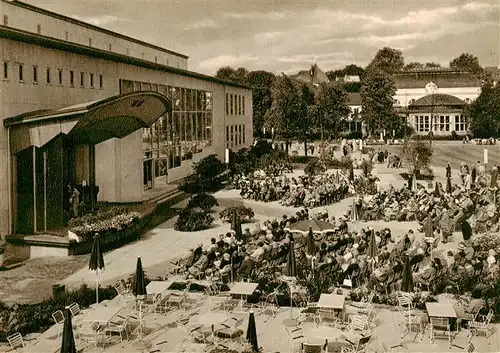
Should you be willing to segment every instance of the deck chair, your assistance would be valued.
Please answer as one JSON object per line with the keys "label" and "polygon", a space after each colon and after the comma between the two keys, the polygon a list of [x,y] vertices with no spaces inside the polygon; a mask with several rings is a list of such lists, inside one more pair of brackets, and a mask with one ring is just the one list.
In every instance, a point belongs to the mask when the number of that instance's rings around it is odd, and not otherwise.
{"label": "deck chair", "polygon": [[16,351],[16,348],[22,348],[26,347],[26,345],[23,339],[21,334],[18,332],[16,332],[16,333],[12,335],[7,337],[7,339],[12,350]]}

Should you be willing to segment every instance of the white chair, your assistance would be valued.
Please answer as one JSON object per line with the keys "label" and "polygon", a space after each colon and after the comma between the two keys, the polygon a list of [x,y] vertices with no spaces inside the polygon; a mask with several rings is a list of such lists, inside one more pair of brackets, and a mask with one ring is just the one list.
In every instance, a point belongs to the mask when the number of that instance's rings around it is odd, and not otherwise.
{"label": "white chair", "polygon": [[120,342],[123,342],[123,337],[124,333],[127,340],[129,339],[128,332],[129,318],[125,318],[127,319],[120,321],[116,321],[116,320],[109,323],[107,327],[103,330],[106,335],[118,334],[120,338]]}
{"label": "white chair", "polygon": [[366,335],[368,336],[361,337],[358,341],[354,343],[347,340],[351,345],[351,347],[344,347],[346,346],[341,347],[341,353],[363,353],[367,352],[368,346],[368,344],[371,338],[371,335]]}
{"label": "white chair", "polygon": [[115,288],[118,294],[121,298],[121,305],[122,307],[129,302],[134,301],[135,303],[135,297],[124,285],[121,281],[117,281],[119,282],[115,285]]}
{"label": "white chair", "polygon": [[26,346],[21,334],[18,332],[8,337],[7,338],[7,339],[12,350],[16,351],[16,348],[25,348]]}
{"label": "white chair", "polygon": [[52,314],[52,316],[55,322],[58,329],[58,337],[62,334],[65,318],[63,312],[60,310],[58,310]]}
{"label": "white chair", "polygon": [[302,345],[304,341],[304,335],[302,330],[303,329],[299,327],[297,328],[291,329],[285,328],[285,330],[289,339],[289,342],[290,352],[296,352],[298,347],[299,352],[300,351],[302,350]]}
{"label": "white chair", "polygon": [[449,346],[451,349],[451,331],[450,327],[449,320],[445,318],[439,318],[431,317],[430,320],[430,342],[433,343],[436,337],[442,337],[446,338],[447,337],[449,342]]}
{"label": "white chair", "polygon": [[79,305],[75,302],[76,303],[72,303],[69,307],[70,312],[72,316],[73,317],[74,317],[80,314],[81,312]]}
{"label": "white chair", "polygon": [[[486,316],[481,315],[477,315],[477,317],[481,318],[482,316],[483,320],[484,321],[476,321],[476,318],[472,321],[469,322],[469,329],[471,330],[472,336],[474,336],[478,333],[481,333],[485,335],[488,340],[489,336],[493,333],[490,327],[490,323],[493,316],[493,310],[490,309],[490,310]],[[490,344],[490,342],[487,343]]]}

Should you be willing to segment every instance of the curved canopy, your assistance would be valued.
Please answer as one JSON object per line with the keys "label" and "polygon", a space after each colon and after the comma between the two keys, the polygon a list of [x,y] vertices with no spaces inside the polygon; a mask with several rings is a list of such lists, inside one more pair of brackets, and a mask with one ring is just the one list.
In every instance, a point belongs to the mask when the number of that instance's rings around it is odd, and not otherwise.
{"label": "curved canopy", "polygon": [[431,94],[418,99],[409,105],[413,107],[448,106],[455,106],[460,107],[466,105],[464,101],[454,96],[447,94]]}
{"label": "curved canopy", "polygon": [[11,128],[12,154],[30,146],[41,147],[58,135],[62,133],[72,137],[77,143],[84,143],[97,144],[112,138],[122,138],[141,128],[149,127],[162,116],[171,111],[171,102],[163,95],[156,92],[135,92],[124,94],[93,102],[85,103],[56,110],[37,111],[16,116],[5,120],[4,125]]}

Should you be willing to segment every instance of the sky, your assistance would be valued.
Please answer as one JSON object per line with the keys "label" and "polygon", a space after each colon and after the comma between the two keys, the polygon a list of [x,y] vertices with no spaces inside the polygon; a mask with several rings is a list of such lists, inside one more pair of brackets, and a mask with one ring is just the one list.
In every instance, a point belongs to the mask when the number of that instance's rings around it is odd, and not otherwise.
{"label": "sky", "polygon": [[387,46],[401,50],[406,62],[437,62],[446,67],[452,59],[464,52],[475,54],[483,66],[498,66],[500,62],[500,0],[481,0],[477,1],[455,0],[329,0],[206,0],[23,0],[34,5],[91,23],[189,56],[188,66],[189,70],[213,75],[221,66],[244,67],[250,70],[265,70],[277,73],[294,73],[308,68],[315,63],[324,71],[340,69],[351,63],[365,67],[380,48]]}

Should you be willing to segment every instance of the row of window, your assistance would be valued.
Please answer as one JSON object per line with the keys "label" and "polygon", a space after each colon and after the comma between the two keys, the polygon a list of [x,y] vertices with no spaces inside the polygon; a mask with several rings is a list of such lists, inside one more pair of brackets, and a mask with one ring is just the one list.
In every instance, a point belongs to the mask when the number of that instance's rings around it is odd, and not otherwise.
{"label": "row of window", "polygon": [[[44,80],[47,85],[51,85],[53,82],[53,69],[47,66],[44,70],[35,65],[31,66],[31,73],[26,73],[26,66],[21,63],[15,63],[7,61],[4,61],[3,66],[3,80],[9,80],[12,78],[11,67],[16,64],[17,68],[17,77],[20,82],[27,82],[28,80],[27,74],[31,76],[31,82],[34,84],[38,84]],[[82,88],[86,87],[87,85],[91,88],[95,88],[96,84],[100,89],[103,89],[103,75],[91,73],[79,72],[79,83]],[[58,85],[63,85],[65,75],[63,69],[57,69],[55,80]],[[69,70],[67,74],[70,88],[75,86],[75,73],[73,70]],[[40,77],[41,73],[45,77]]]}
{"label": "row of window", "polygon": [[[3,20],[3,25],[8,27],[9,23],[8,15],[4,15]],[[42,28],[40,24],[37,24],[37,34],[42,34]],[[65,40],[69,42],[69,35],[68,31],[65,31]],[[92,48],[92,38],[88,37],[88,46]],[[112,51],[112,43],[108,43],[108,51]],[[128,47],[126,50],[126,55],[130,57],[130,50]],[[156,56],[154,57],[155,63],[158,63],[158,57]],[[146,53],[142,52],[142,59],[145,59],[145,54]],[[180,65],[178,61],[176,64],[179,69]],[[166,65],[169,65],[169,60],[166,60]]]}
{"label": "row of window", "polygon": [[245,96],[233,94],[230,94],[226,93],[225,101],[226,115],[245,115]]}
{"label": "row of window", "polygon": [[212,129],[213,121],[212,92],[138,81],[122,80],[120,82],[120,93],[124,94],[136,91],[154,91],[164,94],[172,103],[173,111],[161,118],[149,128],[143,129],[143,175],[145,188],[165,187],[168,169],[179,167],[183,161],[192,159],[194,155],[200,153],[212,145]]}
{"label": "row of window", "polygon": [[245,125],[233,125],[231,126],[226,126],[226,147],[229,148],[240,146],[245,144],[246,139],[245,130]]}
{"label": "row of window", "polygon": [[428,132],[432,130],[434,132],[449,132],[454,127],[453,131],[459,132],[463,132],[468,131],[468,124],[464,115],[454,115],[454,121],[452,122],[449,115],[434,116],[434,120],[428,115],[423,116],[414,116],[414,125],[417,132]]}

